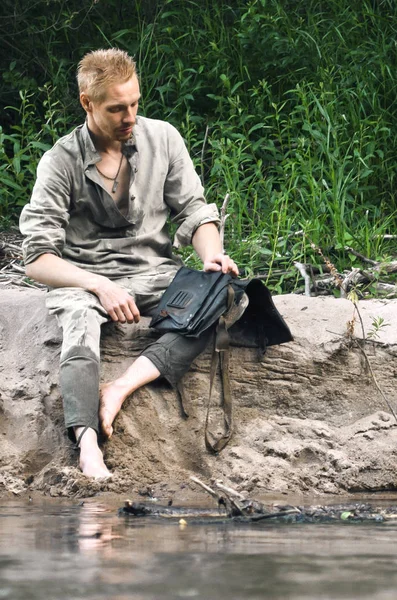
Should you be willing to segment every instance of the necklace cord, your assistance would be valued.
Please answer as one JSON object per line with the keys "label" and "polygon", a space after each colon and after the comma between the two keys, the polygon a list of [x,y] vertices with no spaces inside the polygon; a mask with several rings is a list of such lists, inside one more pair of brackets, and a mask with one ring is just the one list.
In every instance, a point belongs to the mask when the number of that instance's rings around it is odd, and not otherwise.
{"label": "necklace cord", "polygon": [[124,156],[122,152],[120,161],[116,175],[113,178],[106,175],[96,166],[96,168],[99,174],[104,178],[110,181],[114,181],[112,188],[112,193],[115,193],[117,189],[119,183],[117,179],[119,175],[121,168]]}

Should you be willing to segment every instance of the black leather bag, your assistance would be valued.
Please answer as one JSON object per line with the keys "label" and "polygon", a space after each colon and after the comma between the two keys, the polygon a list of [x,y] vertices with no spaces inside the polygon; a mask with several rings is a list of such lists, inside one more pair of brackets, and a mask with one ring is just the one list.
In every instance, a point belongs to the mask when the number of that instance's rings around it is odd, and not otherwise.
{"label": "black leather bag", "polygon": [[[229,344],[259,348],[263,354],[267,346],[284,343],[293,340],[290,330],[274,305],[269,291],[260,279],[242,280],[220,272],[205,272],[182,267],[164,293],[152,317],[150,325],[160,332],[177,332],[186,336],[197,337],[210,327],[217,323],[211,369],[209,394],[205,427],[205,441],[207,449],[215,453],[220,452],[230,440],[233,430],[232,398],[230,390],[229,369]],[[221,378],[223,394],[224,433],[216,438],[209,430],[209,424],[212,390],[219,361],[221,368]],[[183,413],[188,416],[183,403],[183,390],[179,387]]]}
{"label": "black leather bag", "polygon": [[228,286],[232,281],[232,277],[221,272],[204,272],[182,267],[178,271],[173,280],[163,295],[149,325],[162,332],[177,332],[190,337],[198,337],[207,329],[212,326],[227,309]]}
{"label": "black leather bag", "polygon": [[181,267],[162,297],[152,316],[150,326],[161,332],[178,332],[186,336],[197,337],[207,329],[219,321],[220,317],[242,302],[245,293],[248,298],[248,305],[237,321],[228,328],[230,340],[233,345],[257,347],[264,351],[267,346],[284,343],[292,340],[291,332],[273,303],[269,290],[260,279],[242,280],[220,272],[207,272]]}

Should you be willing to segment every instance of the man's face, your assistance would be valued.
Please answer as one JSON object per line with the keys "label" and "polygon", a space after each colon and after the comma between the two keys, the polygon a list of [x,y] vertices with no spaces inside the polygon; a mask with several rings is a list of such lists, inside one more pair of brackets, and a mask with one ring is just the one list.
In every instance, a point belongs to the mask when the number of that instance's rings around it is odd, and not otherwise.
{"label": "man's face", "polygon": [[136,121],[136,117],[138,109],[138,102],[140,98],[140,91],[138,78],[134,75],[131,79],[124,83],[111,85],[107,88],[105,98],[100,102],[94,102],[81,98],[83,105],[87,112],[88,120],[88,126],[93,133],[105,141],[126,141],[131,137],[132,131]]}

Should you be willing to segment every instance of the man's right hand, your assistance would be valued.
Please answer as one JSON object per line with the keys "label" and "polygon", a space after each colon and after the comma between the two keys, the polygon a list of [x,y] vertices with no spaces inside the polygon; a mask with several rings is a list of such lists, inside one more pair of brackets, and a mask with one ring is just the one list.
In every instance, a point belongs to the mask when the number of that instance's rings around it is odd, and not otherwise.
{"label": "man's right hand", "polygon": [[140,319],[140,314],[132,296],[128,292],[106,277],[101,275],[97,275],[82,269],[55,255],[48,253],[44,253],[33,262],[28,264],[26,268],[26,275],[50,287],[78,287],[94,293],[113,321],[124,323],[138,322]]}
{"label": "man's right hand", "polygon": [[139,322],[140,318],[140,314],[133,298],[124,288],[122,288],[112,281],[104,277],[93,291],[98,298],[101,304],[113,321],[123,323],[127,322],[128,323]]}

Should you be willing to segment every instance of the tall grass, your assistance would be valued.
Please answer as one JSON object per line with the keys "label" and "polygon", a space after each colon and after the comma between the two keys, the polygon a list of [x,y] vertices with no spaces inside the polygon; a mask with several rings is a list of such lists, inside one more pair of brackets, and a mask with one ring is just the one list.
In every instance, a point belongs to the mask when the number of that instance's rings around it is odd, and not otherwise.
{"label": "tall grass", "polygon": [[[83,119],[77,101],[70,100],[76,92],[72,74],[74,65],[86,50],[98,47],[116,46],[125,49],[137,58],[143,95],[140,114],[169,120],[181,130],[205,187],[208,200],[221,204],[226,193],[230,193],[229,216],[226,227],[226,248],[247,274],[264,273],[271,288],[279,291],[295,289],[300,276],[292,267],[294,261],[318,263],[321,259],[311,247],[311,241],[326,252],[341,271],[357,264],[358,259],[346,250],[348,246],[377,261],[397,256],[396,240],[383,237],[397,232],[397,208],[395,190],[397,121],[396,87],[397,83],[397,6],[390,0],[375,2],[363,0],[296,3],[277,0],[219,0],[140,0],[127,7],[121,0],[90,4],[85,13],[75,0],[65,3],[49,1],[53,12],[46,16],[37,9],[20,17],[31,28],[47,28],[38,42],[46,51],[41,81],[36,59],[26,66],[18,56],[5,70],[6,95],[18,90],[16,71],[24,86],[5,110],[6,120],[0,140],[0,218],[9,220],[28,199],[35,168],[41,149]],[[77,19],[84,12],[83,24]]]}

